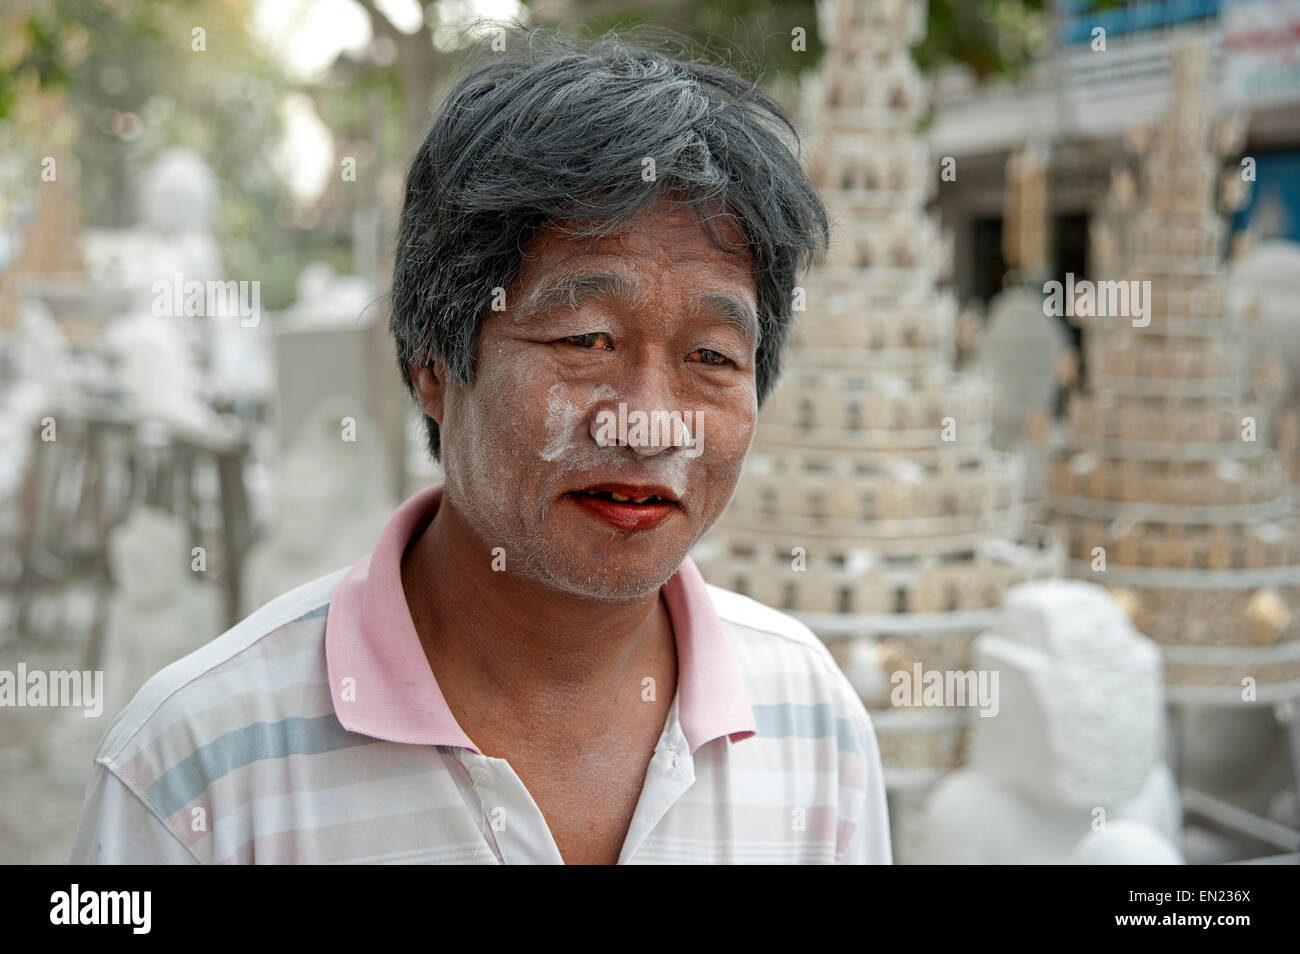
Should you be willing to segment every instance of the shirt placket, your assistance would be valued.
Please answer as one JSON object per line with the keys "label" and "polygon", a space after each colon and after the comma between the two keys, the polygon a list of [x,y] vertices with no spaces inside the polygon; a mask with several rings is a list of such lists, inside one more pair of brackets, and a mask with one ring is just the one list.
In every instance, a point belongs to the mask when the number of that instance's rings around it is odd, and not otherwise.
{"label": "shirt placket", "polygon": [[646,774],[645,783],[619,857],[619,864],[628,864],[644,841],[683,794],[691,788],[695,781],[695,764],[689,745],[682,731],[678,717],[678,699],[675,698],[664,730],[656,747]]}
{"label": "shirt placket", "polygon": [[485,827],[485,836],[494,840],[499,856],[504,864],[564,864],[542,812],[507,760],[480,755],[468,749],[460,749],[459,754],[479,802]]}

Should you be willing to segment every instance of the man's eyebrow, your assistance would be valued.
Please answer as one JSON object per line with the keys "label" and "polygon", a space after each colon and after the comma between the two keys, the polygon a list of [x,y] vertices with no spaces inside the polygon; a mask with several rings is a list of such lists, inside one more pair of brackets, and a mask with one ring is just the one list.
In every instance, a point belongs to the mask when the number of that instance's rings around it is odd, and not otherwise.
{"label": "man's eyebrow", "polygon": [[639,297],[639,282],[634,278],[610,271],[600,271],[588,273],[570,273],[538,288],[527,297],[516,320],[523,321],[556,308],[578,309],[586,300],[603,298],[615,300],[630,306],[634,305]]}
{"label": "man's eyebrow", "polygon": [[707,292],[697,296],[697,301],[713,310],[726,322],[733,325],[757,345],[761,340],[761,330],[753,308],[736,296],[722,292]]}

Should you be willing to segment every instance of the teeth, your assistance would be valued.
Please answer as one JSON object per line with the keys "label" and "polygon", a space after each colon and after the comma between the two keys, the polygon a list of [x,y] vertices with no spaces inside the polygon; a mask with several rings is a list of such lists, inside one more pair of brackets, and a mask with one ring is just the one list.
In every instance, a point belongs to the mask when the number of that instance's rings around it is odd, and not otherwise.
{"label": "teeth", "polygon": [[[629,497],[612,491],[608,491],[609,496],[616,502],[631,502],[637,504],[644,504],[649,501],[662,502],[662,499],[657,495],[650,495],[639,497]],[[587,491],[579,491],[585,495],[594,496],[599,496],[603,492]]]}

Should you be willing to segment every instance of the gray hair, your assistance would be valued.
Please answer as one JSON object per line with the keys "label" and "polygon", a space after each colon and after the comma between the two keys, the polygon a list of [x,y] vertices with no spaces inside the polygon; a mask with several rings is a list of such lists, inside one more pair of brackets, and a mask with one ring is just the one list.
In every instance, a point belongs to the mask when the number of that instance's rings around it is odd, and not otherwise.
{"label": "gray hair", "polygon": [[[608,32],[586,42],[515,23],[505,28],[505,52],[481,51],[450,89],[409,169],[395,255],[390,326],[404,383],[413,397],[415,388],[407,364],[425,367],[442,358],[455,381],[472,386],[478,337],[496,287],[509,287],[523,271],[525,248],[536,235],[560,218],[580,224],[568,233],[595,237],[611,234],[666,193],[683,196],[696,211],[712,244],[723,252],[741,251],[723,241],[712,220],[720,214],[738,225],[752,257],[760,332],[756,356],[756,390],[760,406],[776,383],[792,315],[792,293],[799,274],[825,254],[829,238],[826,210],[800,165],[798,132],[776,103],[727,66],[703,60],[680,35],[662,29],[654,32],[683,47],[677,55]],[[438,423],[426,416],[429,453],[441,460]],[[647,155],[656,161],[653,181],[642,181],[642,161]]]}

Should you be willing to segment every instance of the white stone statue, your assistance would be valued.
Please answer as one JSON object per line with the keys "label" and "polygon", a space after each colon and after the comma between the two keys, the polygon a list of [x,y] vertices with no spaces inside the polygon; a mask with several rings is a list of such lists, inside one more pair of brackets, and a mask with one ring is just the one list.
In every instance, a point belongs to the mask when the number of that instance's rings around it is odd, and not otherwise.
{"label": "white stone statue", "polygon": [[[197,152],[185,146],[169,149],[146,168],[139,181],[139,224],[126,229],[88,230],[85,236],[85,256],[89,273],[100,285],[130,291],[131,306],[121,320],[126,326],[118,336],[145,333],[156,339],[161,335],[142,320],[146,315],[166,322],[188,351],[187,386],[192,395],[212,392],[226,399],[264,395],[270,386],[269,344],[262,323],[259,274],[231,275],[224,270],[212,224],[219,196],[217,178]],[[124,380],[132,389],[141,386],[129,375]]]}
{"label": "white stone statue", "polygon": [[242,584],[243,614],[250,613],[271,599],[303,583],[352,564],[371,550],[397,503],[391,492],[384,445],[377,428],[352,399],[337,397],[325,401],[311,414],[291,448],[283,455],[275,480],[276,509],[269,534],[252,547],[246,558]]}
{"label": "white stone statue", "polygon": [[1184,861],[1166,837],[1151,826],[1141,821],[1120,819],[1104,828],[1089,832],[1074,846],[1065,862],[1072,864],[1113,865],[1179,865]]}
{"label": "white stone statue", "polygon": [[109,535],[109,565],[117,586],[111,605],[103,658],[105,677],[106,711],[119,711],[150,676],[219,635],[225,628],[224,596],[219,588],[201,579],[207,565],[207,554],[194,552],[195,542],[188,540],[189,533],[178,518],[155,508],[139,507]]}
{"label": "white stone statue", "polygon": [[140,211],[142,220],[160,234],[209,233],[220,193],[217,178],[198,152],[188,147],[174,147],[166,150],[150,165],[142,182],[140,197]]}
{"label": "white stone statue", "polygon": [[[945,777],[931,791],[925,805],[918,862],[927,863],[1060,863],[1091,858],[1093,852],[1117,859],[1139,857],[1152,864],[1179,858],[1181,815],[1175,780],[1163,761],[1164,730],[1161,661],[1157,647],[1135,630],[1120,606],[1098,585],[1080,581],[1049,580],[1021,584],[1006,593],[1004,623],[975,641],[975,669],[999,672],[998,714],[975,718],[968,766]],[[1108,831],[1104,844],[1079,847],[1089,833]],[[1120,821],[1142,823],[1143,831],[1117,826]]]}
{"label": "white stone statue", "polygon": [[178,272],[187,279],[204,280],[223,278],[220,255],[211,224],[218,196],[217,178],[198,153],[187,147],[170,148],[144,170],[139,180],[138,224],[127,229],[87,230],[84,243],[87,268],[96,280],[110,286],[131,288],[137,292],[137,306],[150,306],[153,297],[152,286],[156,280],[171,280]]}
{"label": "white stone statue", "polygon": [[97,717],[88,718],[79,707],[59,711],[46,735],[43,759],[52,776],[69,785],[85,786],[92,766],[94,750],[108,727],[150,677],[217,637],[225,628],[225,597],[218,588],[199,579],[202,571],[193,569],[197,559],[181,521],[164,511],[139,506],[109,534],[109,565],[117,587],[111,598],[100,666],[103,673],[101,709]]}
{"label": "white stone statue", "polygon": [[990,303],[988,320],[981,337],[978,366],[991,382],[996,398],[993,444],[1000,449],[1017,449],[1027,438],[1027,422],[1037,412],[1053,417],[1058,363],[1072,348],[1068,335],[1056,318],[1045,316],[1041,294],[1030,288],[1003,289]]}
{"label": "white stone statue", "polygon": [[0,502],[17,504],[19,490],[28,465],[34,429],[56,404],[62,390],[69,386],[75,373],[89,373],[70,350],[66,336],[44,302],[32,299],[19,300],[14,328],[6,333],[0,331],[0,445],[6,449],[0,456]]}
{"label": "white stone statue", "polygon": [[116,360],[121,385],[126,392],[129,408],[140,416],[161,419],[182,430],[233,438],[235,434],[234,425],[215,412],[201,399],[199,389],[203,378],[180,327],[173,318],[157,316],[149,312],[142,312],[113,324],[105,336],[106,349]]}

